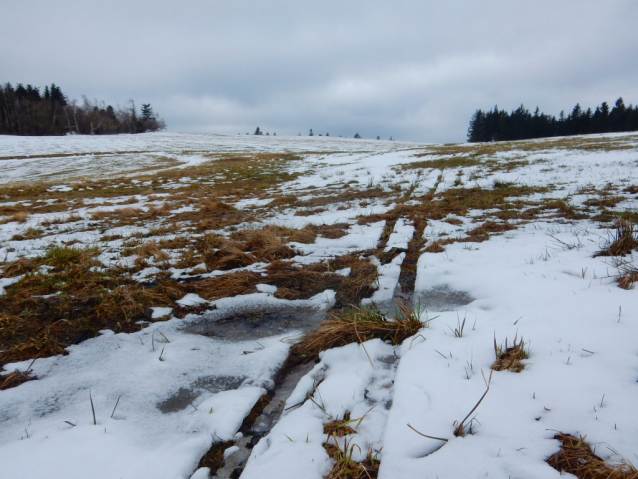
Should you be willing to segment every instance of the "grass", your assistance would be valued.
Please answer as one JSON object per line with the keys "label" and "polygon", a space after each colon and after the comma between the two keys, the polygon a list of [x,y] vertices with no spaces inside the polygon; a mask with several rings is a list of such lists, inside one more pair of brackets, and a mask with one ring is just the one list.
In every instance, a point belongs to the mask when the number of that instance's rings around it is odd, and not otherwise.
{"label": "grass", "polygon": [[10,221],[14,221],[20,223],[25,223],[30,215],[29,214],[28,212],[22,211],[17,211],[19,212],[14,213]]}
{"label": "grass", "polygon": [[573,475],[580,479],[638,479],[638,470],[631,464],[622,459],[619,463],[613,464],[609,463],[596,455],[592,449],[590,444],[585,441],[585,437],[578,438],[572,435],[561,433],[560,432],[553,437],[561,443],[560,450],[548,458],[547,461],[550,466],[562,473],[565,472]]}
{"label": "grass", "polygon": [[24,371],[19,371],[17,370],[13,372],[2,376],[0,376],[0,390],[10,389],[11,388],[16,387],[25,382],[36,379],[32,374],[30,370]]}
{"label": "grass", "polygon": [[638,268],[632,264],[628,262],[623,261],[619,261],[617,264],[619,274],[617,280],[619,287],[626,290],[632,290],[634,285],[638,280]]}
{"label": "grass", "polygon": [[438,241],[434,241],[427,245],[427,246],[424,250],[424,252],[431,253],[440,253],[445,252],[445,249],[442,244]]}
{"label": "grass", "polygon": [[329,456],[335,461],[333,468],[326,478],[328,479],[372,479],[377,478],[380,464],[377,458],[378,453],[374,455],[371,448],[368,449],[367,457],[362,461],[354,461],[353,456],[356,448],[360,450],[359,446],[352,444],[352,440],[344,440],[344,445],[342,450],[337,438],[333,433],[335,444],[325,444],[324,447]]}
{"label": "grass", "polygon": [[[206,308],[180,308],[175,305],[176,300],[192,292],[210,301],[222,298],[254,293],[259,282],[278,286],[277,297],[288,299],[307,299],[328,289],[336,291],[338,304],[357,303],[373,292],[378,276],[377,268],[367,260],[354,255],[347,255],[322,263],[299,267],[279,260],[297,254],[276,236],[272,229],[248,231],[243,241],[235,241],[212,233],[192,242],[174,239],[163,244],[155,240],[146,241],[129,252],[139,255],[134,268],[107,268],[95,258],[102,252],[97,248],[57,246],[49,248],[40,258],[24,258],[2,265],[3,274],[9,277],[25,275],[20,281],[7,289],[7,294],[0,298],[0,364],[65,353],[65,347],[95,336],[101,329],[112,329],[118,332],[131,332],[139,329],[138,320],[148,320],[147,309],[152,306],[173,307],[178,318],[190,313],[201,314]],[[158,272],[152,284],[139,284],[131,278],[132,272],[149,265],[151,259],[163,269],[170,266],[171,257],[160,246],[187,246],[179,262],[189,260],[191,267],[205,262],[209,269],[231,269],[262,261],[272,263],[266,268],[267,276],[247,271],[231,273],[211,278],[192,278],[189,282],[181,283],[168,278],[168,273]],[[343,229],[316,227],[317,232],[339,235]],[[350,267],[350,274],[345,276],[334,272]]]}
{"label": "grass", "polygon": [[521,361],[525,360],[529,358],[529,348],[525,350],[525,343],[522,337],[517,343],[517,335],[511,345],[508,345],[507,337],[504,344],[497,345],[496,338],[494,338],[494,348],[496,359],[494,363],[492,364],[491,369],[497,371],[502,371],[507,370],[512,372],[519,373],[524,370],[525,366]]}
{"label": "grass", "polygon": [[617,220],[615,227],[615,232],[601,251],[597,252],[594,256],[623,256],[631,253],[634,249],[638,248],[638,233],[633,222],[625,220]]}
{"label": "grass", "polygon": [[13,241],[20,241],[31,240],[40,238],[44,236],[44,231],[40,229],[34,228],[28,228],[24,233],[20,234],[13,235],[11,239]]}
{"label": "grass", "polygon": [[492,221],[486,221],[482,225],[467,232],[468,236],[472,237],[472,240],[477,242],[486,239],[488,239],[489,235],[495,234],[512,230],[517,229],[517,227],[509,223],[505,222],[499,223]]}
{"label": "grass", "polygon": [[[145,318],[146,310],[151,306],[169,306],[190,289],[173,281],[166,281],[152,288],[142,286],[133,281],[126,271],[116,268],[106,269],[94,267],[103,265],[95,260],[100,251],[96,248],[52,247],[41,258],[23,259],[4,265],[5,274],[25,274],[21,280],[7,289],[6,295],[0,298],[0,364],[65,353],[64,348],[95,336],[103,329],[128,332],[140,330],[135,321]],[[40,270],[40,266],[49,266],[47,271]]]}
{"label": "grass", "polygon": [[[438,169],[468,167],[481,164],[481,162],[476,158],[472,156],[460,156],[453,156],[449,158],[435,158],[428,160],[414,162],[402,165],[403,169],[416,169],[425,168]],[[428,153],[415,154],[416,157],[421,157],[429,155]]]}
{"label": "grass", "polygon": [[224,451],[235,444],[233,440],[225,441],[215,442],[202,458],[200,460],[197,469],[205,467],[210,469],[212,475],[214,475],[216,471],[224,466]]}
{"label": "grass", "polygon": [[338,437],[343,437],[351,434],[355,434],[357,432],[349,425],[361,420],[359,419],[350,419],[350,413],[346,412],[342,420],[336,419],[328,423],[324,424],[323,428],[323,432],[329,436],[334,435]]}
{"label": "grass", "polygon": [[475,418],[472,418],[468,423],[467,421],[480,405],[486,396],[490,389],[491,382],[492,378],[492,373],[490,373],[489,380],[486,380],[483,376],[486,386],[486,391],[481,397],[469,413],[465,417],[461,422],[455,421],[454,426],[455,426],[454,435],[457,437],[463,437],[468,434],[472,434],[475,432],[473,430],[474,426]]}
{"label": "grass", "polygon": [[403,304],[399,304],[394,319],[389,319],[375,308],[366,306],[353,307],[340,311],[328,313],[328,319],[321,323],[319,327],[304,334],[292,349],[292,355],[305,363],[316,359],[321,351],[353,343],[360,343],[377,338],[397,344],[401,344],[404,340],[418,333],[420,329],[427,327],[429,320],[421,321],[423,311],[419,308],[409,308]]}
{"label": "grass", "polygon": [[[355,255],[345,255],[324,263],[302,266],[296,266],[290,263],[278,261],[271,264],[266,270],[267,276],[262,278],[263,283],[279,287],[274,296],[281,299],[307,299],[328,289],[336,291],[337,308],[352,304],[358,304],[363,298],[371,295],[374,291],[375,285],[378,280],[378,271],[375,265],[366,259],[361,259]],[[333,271],[350,268],[350,272],[346,277]]]}

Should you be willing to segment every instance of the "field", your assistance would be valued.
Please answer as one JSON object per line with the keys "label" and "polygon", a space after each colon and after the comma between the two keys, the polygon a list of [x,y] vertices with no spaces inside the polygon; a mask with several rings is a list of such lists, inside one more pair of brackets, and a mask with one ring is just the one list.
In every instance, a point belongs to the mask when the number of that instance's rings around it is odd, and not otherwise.
{"label": "field", "polygon": [[277,478],[559,478],[563,469],[581,478],[638,477],[631,463],[638,455],[635,405],[638,400],[638,301],[633,286],[638,277],[632,254],[638,243],[638,134],[615,134],[502,143],[441,145],[334,138],[227,136],[156,133],[144,135],[44,137],[0,137],[0,377],[0,462],[3,477],[204,479],[208,477]]}

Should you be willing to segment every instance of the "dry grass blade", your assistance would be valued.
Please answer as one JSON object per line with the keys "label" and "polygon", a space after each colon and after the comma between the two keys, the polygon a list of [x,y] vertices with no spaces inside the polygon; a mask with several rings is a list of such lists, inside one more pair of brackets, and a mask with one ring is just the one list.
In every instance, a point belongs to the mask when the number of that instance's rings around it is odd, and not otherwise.
{"label": "dry grass blade", "polygon": [[10,389],[26,382],[36,379],[29,370],[25,371],[16,371],[0,377],[0,390]]}
{"label": "dry grass blade", "polygon": [[623,460],[616,464],[610,464],[594,454],[590,445],[586,442],[584,437],[579,438],[563,433],[559,433],[553,438],[558,440],[562,443],[559,451],[554,454],[547,459],[549,465],[560,472],[566,472],[574,475],[580,479],[638,479],[638,472],[633,465]]}
{"label": "dry grass blade", "polygon": [[524,370],[525,366],[521,361],[529,358],[529,349],[525,350],[525,343],[522,337],[517,343],[517,335],[510,347],[506,338],[504,345],[497,346],[496,337],[494,337],[494,347],[496,359],[491,368],[492,370],[499,371],[508,370],[512,372],[519,373]]}
{"label": "dry grass blade", "polygon": [[400,304],[393,320],[387,318],[375,308],[366,306],[356,307],[341,311],[328,313],[329,319],[314,330],[306,333],[302,336],[300,342],[293,346],[293,357],[298,357],[305,362],[314,360],[320,352],[335,347],[342,346],[356,342],[362,343],[368,340],[377,338],[397,344],[414,335],[421,329],[427,326],[429,320],[421,321],[422,310],[410,309],[406,305]]}
{"label": "dry grass blade", "polygon": [[469,417],[470,417],[483,401],[489,391],[491,383],[492,377],[492,372],[490,372],[489,380],[486,383],[486,391],[472,409],[460,423],[459,422],[454,431],[454,435],[458,437],[463,437],[467,433],[471,434],[472,423],[474,419],[469,423],[469,429],[467,432],[465,423]]}
{"label": "dry grass blade", "polygon": [[418,434],[424,437],[431,439],[447,442],[449,441],[448,439],[431,436],[424,434],[420,432],[413,427],[409,424],[407,424],[408,427]]}

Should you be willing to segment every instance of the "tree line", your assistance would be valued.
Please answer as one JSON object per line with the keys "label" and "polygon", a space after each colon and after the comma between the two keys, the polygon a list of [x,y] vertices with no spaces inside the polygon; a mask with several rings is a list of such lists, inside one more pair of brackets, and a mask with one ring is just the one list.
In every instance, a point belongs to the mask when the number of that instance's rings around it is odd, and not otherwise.
{"label": "tree line", "polygon": [[537,107],[533,114],[522,105],[510,113],[504,110],[499,110],[497,106],[488,111],[476,110],[470,121],[468,132],[468,142],[483,142],[516,140],[549,137],[578,135],[600,133],[638,131],[638,106],[625,106],[623,99],[619,98],[611,110],[605,101],[593,111],[589,108],[584,111],[578,103],[567,116],[562,111],[557,120],[555,116],[543,114]]}
{"label": "tree line", "polygon": [[142,104],[139,113],[132,99],[126,106],[114,108],[110,105],[83,97],[81,102],[70,100],[56,84],[45,86],[43,91],[37,86],[17,84],[14,88],[10,83],[0,86],[0,134],[41,136],[46,135],[64,135],[68,133],[88,134],[140,133],[165,129],[165,122],[156,115],[150,104]]}

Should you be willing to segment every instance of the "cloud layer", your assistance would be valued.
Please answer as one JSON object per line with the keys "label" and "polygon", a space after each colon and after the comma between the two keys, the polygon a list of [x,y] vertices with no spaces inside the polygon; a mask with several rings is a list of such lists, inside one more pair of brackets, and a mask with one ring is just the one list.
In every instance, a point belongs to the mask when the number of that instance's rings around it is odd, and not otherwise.
{"label": "cloud layer", "polygon": [[638,3],[631,0],[536,0],[532,2],[503,2],[499,0],[395,1],[366,0],[312,2],[227,0],[150,0],[95,2],[72,0],[0,0],[0,80],[42,85],[54,82],[73,98],[85,94],[119,105],[131,98],[152,104],[174,131],[244,134],[259,125],[264,131],[295,135],[313,128],[316,133],[351,136],[358,132],[363,136],[439,142],[464,141],[469,119],[476,108],[488,109],[495,105],[512,110],[521,103],[553,114],[572,108],[577,101],[588,107],[623,96],[627,104],[638,102],[638,64],[635,60],[638,31],[633,25],[638,13]]}

